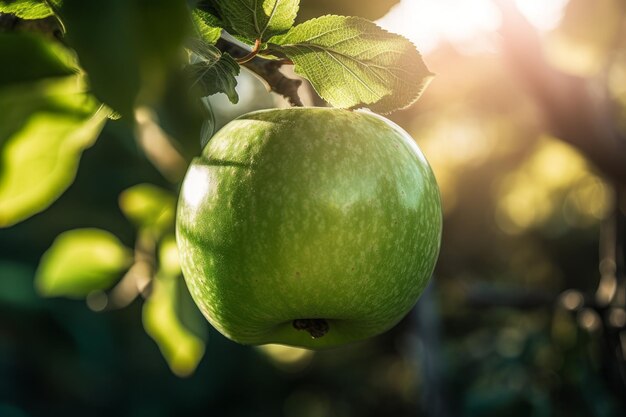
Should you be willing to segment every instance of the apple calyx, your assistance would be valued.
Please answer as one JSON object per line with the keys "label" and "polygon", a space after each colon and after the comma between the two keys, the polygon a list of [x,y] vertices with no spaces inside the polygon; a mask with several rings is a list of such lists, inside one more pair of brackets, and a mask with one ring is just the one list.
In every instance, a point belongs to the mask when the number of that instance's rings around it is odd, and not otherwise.
{"label": "apple calyx", "polygon": [[328,332],[329,328],[328,322],[324,319],[297,319],[292,322],[294,328],[298,330],[307,330],[314,340],[323,336]]}

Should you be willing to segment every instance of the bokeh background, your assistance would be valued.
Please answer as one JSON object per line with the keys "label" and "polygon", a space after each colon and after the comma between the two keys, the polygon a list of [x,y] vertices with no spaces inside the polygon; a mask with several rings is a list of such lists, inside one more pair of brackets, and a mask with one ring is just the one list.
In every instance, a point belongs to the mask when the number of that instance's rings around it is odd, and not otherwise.
{"label": "bokeh background", "polygon": [[[121,122],[109,121],[95,144],[83,153],[73,184],[46,210],[0,231],[0,416],[284,416],[288,417],[529,416],[609,417],[626,415],[626,279],[624,275],[626,180],[626,4],[619,0],[403,0],[399,1],[301,0],[301,19],[332,13],[364,16],[414,41],[435,77],[417,105],[389,116],[411,133],[432,165],[441,189],[445,217],[442,250],[432,283],[412,313],[389,333],[356,345],[318,353],[280,346],[246,347],[231,343],[207,325],[190,301],[177,267],[170,228],[178,184],[171,181],[178,160],[163,159],[170,149],[148,114],[138,113],[136,130]],[[61,233],[82,228],[98,228],[113,234],[134,256],[132,275],[120,270],[110,289],[82,294],[80,289],[49,287],[35,279],[46,265],[39,263]],[[217,127],[250,110],[287,105],[250,74],[243,72],[238,79],[239,104],[233,106],[223,94],[210,97]],[[308,104],[320,104],[305,84],[300,91]],[[78,276],[81,272],[78,252],[68,256]],[[156,254],[161,269],[150,271],[150,253]],[[115,248],[104,247],[107,256],[116,255]]]}

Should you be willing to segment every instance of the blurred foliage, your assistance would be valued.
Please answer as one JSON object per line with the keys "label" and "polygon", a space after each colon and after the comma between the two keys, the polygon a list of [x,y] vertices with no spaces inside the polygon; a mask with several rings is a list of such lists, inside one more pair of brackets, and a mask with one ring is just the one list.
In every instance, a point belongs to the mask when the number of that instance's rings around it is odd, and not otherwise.
{"label": "blurred foliage", "polygon": [[93,144],[99,133],[106,118],[106,111],[100,108],[86,96],[77,79],[73,78],[67,79],[44,81],[25,87],[19,86],[4,89],[0,94],[0,112],[11,117],[11,123],[4,124],[0,145],[0,154],[5,162],[0,169],[0,226],[7,226],[24,219],[48,207],[73,181],[82,151]]}
{"label": "blurred foliage", "polygon": [[143,307],[143,323],[147,333],[156,341],[173,372],[180,376],[187,376],[194,371],[204,354],[206,337],[206,327],[202,316],[191,299],[180,273],[176,246],[173,238],[165,241],[161,248],[161,271],[156,275],[153,283],[152,294]]}
{"label": "blurred foliage", "polygon": [[112,108],[123,116],[132,117],[136,102],[154,102],[160,99],[169,73],[178,65],[183,64],[180,48],[190,26],[186,3],[182,0],[169,1],[161,0],[148,3],[136,0],[116,0],[108,1],[106,7],[94,2],[87,2],[80,0],[64,0],[58,9],[58,13],[67,31],[67,41],[80,57],[82,67],[87,71],[94,94],[102,101],[108,103]]}
{"label": "blurred foliage", "polygon": [[[597,0],[591,8],[588,0],[570,0],[563,23],[550,36],[547,43],[547,49],[552,62],[557,66],[571,73],[586,76],[593,76],[606,69],[613,57],[614,53],[620,50],[619,45],[616,45],[616,37],[619,37],[622,30],[623,20],[623,4],[618,0]],[[602,22],[602,26],[595,23]]]}
{"label": "blurred foliage", "polygon": [[515,233],[532,228],[548,228],[550,224],[564,220],[565,224],[555,226],[560,228],[571,226],[578,227],[595,224],[609,215],[612,204],[612,196],[610,190],[601,178],[596,175],[582,156],[572,148],[553,139],[540,139],[530,157],[521,164],[517,170],[502,179],[501,192],[497,197],[498,204],[496,218],[500,227],[508,233]]}
{"label": "blurred foliage", "polygon": [[0,85],[6,87],[15,84],[38,80],[42,78],[70,76],[77,72],[74,65],[72,65],[73,58],[69,52],[63,48],[50,42],[46,42],[38,36],[27,34],[19,34],[7,33],[0,37],[0,53],[8,60],[19,63],[19,65],[5,65],[0,68]]}
{"label": "blurred foliage", "polygon": [[38,271],[35,276],[35,284],[40,294],[50,297],[57,296],[75,297],[82,298],[92,292],[107,289],[120,277],[120,273],[130,266],[131,255],[129,250],[123,246],[116,237],[105,231],[96,229],[77,229],[63,233],[56,238],[49,250],[45,252],[41,259]]}
{"label": "blurred foliage", "polygon": [[119,197],[119,204],[121,209],[125,216],[141,229],[146,229],[150,230],[157,235],[161,235],[166,231],[172,229],[174,222],[176,197],[170,192],[166,190],[150,184],[139,184],[123,191]]}
{"label": "blurred foliage", "polygon": [[86,87],[72,66],[72,57],[65,49],[28,34],[3,34],[0,38],[0,54],[10,61],[19,62],[20,66],[2,66],[0,73],[0,112],[3,116],[3,122],[0,126],[0,157],[4,163],[0,166],[0,227],[10,225],[46,208],[70,185],[74,178],[81,152],[94,143],[108,114],[86,91]]}
{"label": "blurred foliage", "polygon": [[[545,132],[544,115],[498,53],[465,51],[444,43],[424,58],[437,75],[419,104],[392,116],[414,136],[431,163],[440,184],[445,210],[444,240],[434,283],[411,315],[382,337],[336,350],[316,352],[278,346],[251,348],[233,344],[209,327],[193,303],[181,276],[172,232],[178,176],[200,142],[197,133],[204,114],[180,93],[177,49],[190,29],[181,11],[186,2],[113,1],[108,11],[94,3],[65,0],[61,14],[77,36],[67,39],[89,73],[90,91],[73,52],[48,38],[24,33],[0,33],[0,56],[16,65],[0,65],[0,244],[0,416],[98,415],[158,416],[187,415],[319,417],[324,416],[530,416],[617,417],[625,414],[624,395],[610,383],[605,329],[597,312],[583,305],[595,296],[601,277],[598,249],[601,225],[613,203],[611,185],[582,154]],[[624,24],[623,7],[616,1],[571,0],[562,23],[544,38],[545,54],[557,67],[582,76],[615,101],[616,127],[626,130],[626,41],[619,31]],[[209,131],[248,111],[285,104],[248,72],[237,76],[237,105],[221,93],[206,100],[213,113]],[[301,19],[331,13],[379,17],[396,1],[302,1]],[[104,122],[110,113],[91,94],[110,101],[123,119]],[[42,3],[20,0],[15,6]]]}

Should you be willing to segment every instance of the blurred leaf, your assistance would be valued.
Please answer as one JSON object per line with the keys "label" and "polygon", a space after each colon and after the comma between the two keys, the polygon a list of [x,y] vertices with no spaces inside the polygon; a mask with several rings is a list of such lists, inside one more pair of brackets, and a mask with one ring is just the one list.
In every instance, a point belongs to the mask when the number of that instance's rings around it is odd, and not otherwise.
{"label": "blurred leaf", "polygon": [[171,234],[164,237],[159,248],[159,265],[164,274],[171,276],[177,276],[181,274],[181,269],[175,236]]}
{"label": "blurred leaf", "polygon": [[[209,324],[205,317],[203,316],[188,290],[185,280],[181,276],[177,281],[178,289],[179,293],[178,298],[177,313],[182,323],[188,331],[204,342],[208,341],[209,328]],[[177,256],[179,252],[176,250]]]}
{"label": "blurred leaf", "polygon": [[[195,370],[204,354],[205,347],[206,333],[203,338],[199,337],[187,323],[183,316],[181,306],[190,302],[190,296],[184,287],[184,283],[180,275],[170,275],[161,270],[153,282],[153,288],[151,296],[145,303],[143,309],[143,322],[145,330],[157,344],[172,371],[179,376],[188,376]],[[197,307],[194,314],[199,315]]]}
{"label": "blurred leaf", "polygon": [[107,110],[97,104],[94,99],[85,93],[78,77],[74,76],[19,85],[0,89],[0,113],[2,120],[0,127],[0,210],[0,227],[10,226],[48,207],[74,180],[82,151],[94,143],[106,120]]}
{"label": "blurred leaf", "polygon": [[37,296],[33,288],[32,282],[34,274],[34,268],[28,265],[7,260],[0,260],[0,303],[22,308],[37,308],[41,303],[41,298]]}
{"label": "blurred leaf", "polygon": [[417,100],[432,75],[423,62],[421,56],[410,41],[399,35],[387,32],[371,22],[361,18],[328,15],[308,21],[293,28],[285,35],[276,36],[269,40],[274,48],[287,55],[295,64],[295,72],[308,79],[320,96],[334,106],[342,108],[367,107],[380,113],[386,113],[407,107]]}
{"label": "blurred leaf", "polygon": [[192,13],[192,17],[198,31],[202,40],[210,44],[215,44],[221,35],[222,29],[220,25],[219,19],[207,12],[196,8]]}
{"label": "blurred leaf", "polygon": [[132,260],[131,251],[127,248],[112,234],[103,230],[95,229],[78,229],[62,233],[56,238],[52,245],[43,255],[35,278],[36,287],[39,293],[46,297],[61,296],[76,298],[84,297],[93,291],[107,289],[119,279],[121,275],[130,265]]}
{"label": "blurred leaf", "polygon": [[10,13],[24,19],[39,19],[44,18],[53,14],[52,10],[46,5],[45,1],[41,0],[0,0],[0,13]]}
{"label": "blurred leaf", "polygon": [[107,111],[103,107],[98,112],[98,103],[86,93],[79,76],[69,76],[76,73],[73,55],[60,45],[31,34],[0,34],[0,56],[12,65],[0,65],[0,113],[2,120],[0,127],[0,157],[3,162],[0,166],[0,227],[11,225],[48,207],[73,181],[81,152],[95,141],[103,125]]}
{"label": "blurred leaf", "polygon": [[11,65],[0,65],[0,89],[11,84],[23,83],[49,77],[60,77],[74,74],[78,71],[73,68],[71,63],[72,59],[71,54],[64,48],[52,42],[46,40],[38,36],[24,33],[0,33],[0,54],[3,61]]}
{"label": "blurred leaf", "polygon": [[205,119],[202,126],[200,138],[200,144],[201,148],[204,148],[214,134],[216,125],[215,116],[212,108],[211,103],[207,96],[202,99],[205,110]]}
{"label": "blurred leaf", "polygon": [[186,74],[179,72],[175,72],[167,79],[162,98],[159,102],[153,105],[159,126],[167,133],[167,139],[171,141],[179,152],[190,159],[198,155],[200,151],[198,138],[201,130],[203,118],[203,112],[198,89],[190,88],[190,81]]}
{"label": "blurred leaf", "polygon": [[184,0],[156,0],[148,2],[140,0],[110,0],[105,3],[80,0],[65,0],[59,8],[58,12],[67,30],[67,41],[76,50],[82,67],[87,71],[94,94],[124,117],[131,117],[136,102],[151,103],[159,101],[168,74],[182,63],[181,53],[183,41],[188,34],[190,20],[187,5]]}
{"label": "blurred leaf", "polygon": [[235,105],[238,101],[238,95],[236,89],[237,81],[235,77],[239,74],[240,68],[238,63],[228,54],[224,53],[214,46],[209,44],[201,44],[194,48],[195,58],[192,60],[192,64],[187,67],[187,71],[195,85],[199,87],[201,96],[209,96],[220,92],[226,94],[230,101]]}
{"label": "blurred leaf", "polygon": [[244,38],[248,43],[254,43],[257,38],[265,41],[274,35],[286,32],[292,27],[299,7],[299,0],[216,0],[212,3],[216,4],[220,16],[228,26],[227,29],[233,35],[238,35]]}
{"label": "blurred leaf", "polygon": [[174,223],[175,207],[176,200],[173,194],[166,190],[150,184],[138,184],[124,191],[120,194],[119,201],[120,208],[127,218],[134,222],[139,227],[153,229],[160,233],[169,228],[173,228]]}

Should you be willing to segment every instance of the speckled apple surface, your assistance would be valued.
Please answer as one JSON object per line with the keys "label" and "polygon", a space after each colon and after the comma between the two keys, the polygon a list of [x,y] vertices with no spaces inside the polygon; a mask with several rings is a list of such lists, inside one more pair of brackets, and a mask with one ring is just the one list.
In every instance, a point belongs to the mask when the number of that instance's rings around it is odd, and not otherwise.
{"label": "speckled apple surface", "polygon": [[[395,325],[415,304],[431,276],[440,248],[442,217],[439,190],[429,165],[413,140],[405,131],[382,117],[363,112],[318,108],[293,108],[253,112],[234,120],[218,131],[190,166],[182,186],[177,213],[177,237],[183,273],[194,300],[212,325],[230,339],[245,344],[278,343],[315,349],[341,345],[380,334]],[[322,324],[322,332],[303,329],[307,319]]]}

